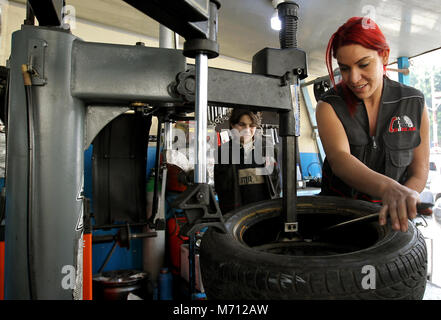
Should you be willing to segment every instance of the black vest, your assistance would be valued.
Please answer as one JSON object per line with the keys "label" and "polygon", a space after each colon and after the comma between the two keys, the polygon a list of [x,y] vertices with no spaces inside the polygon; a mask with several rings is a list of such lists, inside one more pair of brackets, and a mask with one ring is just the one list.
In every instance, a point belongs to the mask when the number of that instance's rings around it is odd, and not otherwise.
{"label": "black vest", "polygon": [[[383,83],[383,89],[377,121],[376,135],[371,137],[369,133],[369,121],[366,109],[362,100],[358,103],[355,113],[351,116],[347,106],[342,97],[342,91],[341,87],[331,89],[322,96],[320,100],[329,103],[333,108],[344,127],[350,146],[351,154],[371,169],[404,184],[407,179],[407,169],[413,159],[413,151],[420,143],[420,127],[424,103],[424,95],[418,90],[389,79],[385,77]],[[346,184],[333,173],[326,158],[323,167],[322,190],[321,194],[347,197],[365,200],[376,201],[372,197],[361,193]]]}
{"label": "black vest", "polygon": [[[280,170],[277,161],[278,157],[276,148],[274,148],[274,158],[276,161],[270,174],[257,177],[252,175],[253,169],[258,168],[264,168],[266,164],[261,164],[261,158],[256,164],[254,151],[253,150],[251,163],[246,164],[244,160],[244,151],[242,147],[230,140],[219,147],[218,152],[218,162],[214,168],[214,176],[215,190],[219,199],[219,205],[222,212],[224,214],[247,204],[259,201],[273,199],[279,197],[281,191]],[[239,162],[234,165],[232,148],[237,148],[240,152]],[[265,144],[263,144],[261,156],[265,156]],[[249,181],[259,177],[261,181]],[[227,154],[226,160],[221,158]],[[225,147],[229,151],[222,151]]]}

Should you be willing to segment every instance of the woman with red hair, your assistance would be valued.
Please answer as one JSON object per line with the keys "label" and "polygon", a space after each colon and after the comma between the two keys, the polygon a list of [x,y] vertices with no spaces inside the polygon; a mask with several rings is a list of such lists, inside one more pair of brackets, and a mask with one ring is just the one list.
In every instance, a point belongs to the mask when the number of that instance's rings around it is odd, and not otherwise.
{"label": "woman with red hair", "polygon": [[[429,141],[429,122],[423,94],[418,90],[391,80],[385,76],[390,50],[382,31],[372,20],[354,16],[344,24],[330,38],[326,53],[326,62],[329,74],[334,87],[323,95],[317,105],[316,113],[318,129],[326,154],[326,158],[323,166],[322,195],[341,196],[383,203],[379,220],[381,225],[385,224],[388,214],[394,230],[408,231],[408,220],[416,217],[416,205],[419,200],[419,193],[424,189],[428,175]],[[333,57],[337,60],[341,75],[341,81],[336,85],[332,65]]]}

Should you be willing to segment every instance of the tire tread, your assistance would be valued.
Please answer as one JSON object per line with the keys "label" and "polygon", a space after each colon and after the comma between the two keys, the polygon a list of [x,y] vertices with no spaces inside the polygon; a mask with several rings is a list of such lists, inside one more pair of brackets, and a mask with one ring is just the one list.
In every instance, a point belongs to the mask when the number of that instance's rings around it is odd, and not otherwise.
{"label": "tire tread", "polygon": [[[364,300],[379,299],[399,300],[404,299],[422,299],[426,283],[427,265],[427,250],[424,238],[419,230],[414,227],[416,233],[412,239],[412,243],[408,244],[395,255],[388,253],[383,257],[371,257],[366,263],[374,266],[376,271],[376,290],[367,290],[362,288],[362,280],[361,265],[357,263],[347,266],[324,268],[317,267],[311,268],[286,269],[283,265],[269,268],[265,265],[258,264],[253,261],[242,262],[241,255],[232,255],[234,259],[224,259],[219,256],[219,233],[209,229],[204,236],[201,249],[201,267],[203,282],[208,299],[244,299],[248,300],[263,299],[356,299]],[[370,204],[363,204],[366,211],[372,210]],[[345,207],[350,206],[344,201],[336,203]],[[313,204],[317,206],[323,205],[315,198]]]}

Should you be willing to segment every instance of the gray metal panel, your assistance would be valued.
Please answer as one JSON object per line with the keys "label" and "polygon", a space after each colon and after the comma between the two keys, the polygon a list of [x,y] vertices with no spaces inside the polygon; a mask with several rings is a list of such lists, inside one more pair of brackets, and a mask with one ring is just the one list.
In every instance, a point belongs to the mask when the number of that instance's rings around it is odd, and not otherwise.
{"label": "gray metal panel", "polygon": [[169,87],[179,72],[185,71],[186,65],[182,51],[171,49],[97,43],[75,40],[73,47],[72,80],[72,95],[87,102],[112,103],[127,103],[135,101],[152,102],[182,102],[179,98],[172,97],[169,92]]}
{"label": "gray metal panel", "polygon": [[129,110],[129,107],[102,106],[101,106],[88,106],[86,116],[85,132],[84,137],[85,137],[84,146],[84,150],[87,150],[94,139],[103,128],[114,119],[123,113]]}
{"label": "gray metal panel", "polygon": [[[27,149],[26,110],[25,90],[20,69],[20,61],[15,61],[16,59],[11,59],[10,64],[10,89],[9,100],[10,108],[14,108],[16,112],[8,112],[8,127],[7,144],[8,148],[6,164],[6,172],[8,179],[6,182],[6,204],[5,253],[5,299],[29,299],[27,276],[26,235],[26,196],[27,177],[26,173],[27,163]],[[26,50],[21,51],[14,48],[19,47],[26,48],[26,41],[22,36],[22,32],[18,31],[12,35],[12,53],[16,52],[17,56],[17,60],[26,61]],[[21,276],[12,278],[16,274]],[[18,199],[14,200],[14,194]]]}
{"label": "gray metal panel", "polygon": [[281,80],[277,78],[271,78],[263,76],[244,73],[227,70],[213,68],[209,68],[208,77],[208,100],[211,105],[217,105],[229,107],[252,106],[257,110],[277,111],[273,109],[291,110],[291,100],[289,86],[281,86]]}
{"label": "gray metal panel", "polygon": [[[35,263],[32,267],[35,273],[36,299],[73,299],[73,291],[66,279],[73,267],[82,266],[81,261],[77,261],[78,252],[82,247],[81,235],[83,231],[77,229],[77,223],[82,221],[83,201],[82,197],[83,181],[83,143],[85,108],[82,102],[70,96],[71,62],[71,48],[75,37],[65,32],[30,26],[24,26],[21,31],[15,31],[12,42],[10,103],[8,144],[7,193],[5,279],[5,299],[26,299],[30,297],[27,279],[26,220],[27,212],[26,199],[27,181],[27,135],[24,87],[20,67],[28,61],[28,41],[35,39],[45,39],[48,45],[45,50],[45,58],[52,63],[45,63],[45,75],[48,83],[43,86],[32,86],[35,112],[35,197],[33,217],[32,236]],[[65,285],[63,289],[63,278]]]}

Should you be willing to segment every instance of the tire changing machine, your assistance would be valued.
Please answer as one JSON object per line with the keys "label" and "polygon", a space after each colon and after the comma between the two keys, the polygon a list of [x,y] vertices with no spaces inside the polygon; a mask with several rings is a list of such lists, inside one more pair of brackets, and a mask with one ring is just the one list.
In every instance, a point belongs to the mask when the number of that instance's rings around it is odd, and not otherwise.
{"label": "tire changing machine", "polygon": [[[190,237],[190,292],[195,291],[194,252],[194,233],[207,225],[224,231],[223,218],[206,177],[206,147],[207,103],[213,106],[249,108],[254,111],[278,111],[282,141],[283,164],[296,163],[296,150],[299,133],[299,81],[307,77],[306,53],[297,48],[296,34],[298,5],[290,0],[280,3],[278,9],[282,24],[280,35],[281,49],[265,48],[253,57],[252,74],[208,68],[208,59],[218,57],[217,30],[219,2],[214,0],[190,0],[177,2],[172,0],[156,0],[148,1],[124,0],[129,4],[185,38],[184,50],[85,42],[73,35],[63,22],[63,1],[47,1],[27,0],[28,14],[36,16],[40,25],[24,24],[12,37],[9,86],[8,117],[5,241],[5,299],[81,299],[83,286],[84,186],[83,170],[84,152],[103,127],[118,116],[129,110],[172,120],[193,112],[196,123],[196,160],[193,186],[189,187],[173,204],[185,212],[188,222],[181,232]],[[296,216],[296,166],[283,165],[283,212],[285,217],[284,230],[293,233],[298,231]],[[186,65],[185,56],[197,59],[194,68]]]}

